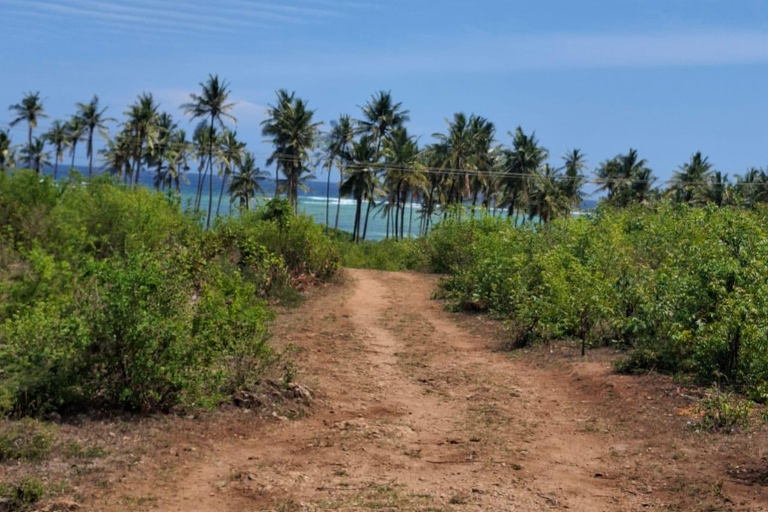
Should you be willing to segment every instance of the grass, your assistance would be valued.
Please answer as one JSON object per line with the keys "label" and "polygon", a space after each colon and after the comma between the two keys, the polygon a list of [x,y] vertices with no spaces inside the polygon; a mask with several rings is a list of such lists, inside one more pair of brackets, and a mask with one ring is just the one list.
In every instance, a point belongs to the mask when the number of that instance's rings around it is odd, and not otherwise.
{"label": "grass", "polygon": [[0,430],[0,461],[16,460],[31,461],[39,461],[46,457],[54,447],[56,436],[54,428],[36,420],[30,419],[25,419],[18,422],[6,423]]}

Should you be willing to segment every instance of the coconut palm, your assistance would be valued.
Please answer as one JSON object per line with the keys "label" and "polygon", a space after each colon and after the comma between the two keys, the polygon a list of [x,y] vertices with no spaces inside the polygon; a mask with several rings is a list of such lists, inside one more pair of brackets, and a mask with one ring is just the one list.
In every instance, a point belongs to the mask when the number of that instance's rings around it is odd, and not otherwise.
{"label": "coconut palm", "polygon": [[571,209],[571,200],[564,192],[562,185],[562,178],[561,171],[552,167],[548,164],[544,164],[543,168],[531,180],[531,189],[529,195],[528,215],[530,220],[537,218],[543,223],[547,223],[558,216],[564,216],[569,214]]}
{"label": "coconut palm", "polygon": [[731,200],[732,188],[728,179],[728,175],[718,171],[710,173],[709,184],[704,193],[707,202],[712,203],[719,207],[729,204]]}
{"label": "coconut palm", "polygon": [[[162,112],[157,118],[156,129],[156,141],[152,150],[149,154],[147,159],[149,164],[154,165],[156,175],[163,174],[163,167],[166,162],[165,154],[171,147],[171,141],[177,128],[177,125],[170,114],[166,112]],[[158,180],[156,176],[155,187],[157,188],[164,180]]]}
{"label": "coconut palm", "polygon": [[50,165],[50,154],[45,151],[45,141],[40,138],[34,138],[32,144],[26,147],[21,150],[22,159],[26,164],[29,169],[35,170],[38,175],[42,173],[43,168]]}
{"label": "coconut palm", "polygon": [[277,169],[283,173],[284,183],[280,184],[276,177],[276,187],[285,191],[289,201],[295,211],[298,211],[298,190],[307,188],[302,184],[304,180],[312,178],[311,173],[311,151],[315,146],[321,122],[314,122],[313,118],[315,111],[308,108],[307,102],[284,90],[276,92],[278,101],[275,106],[270,106],[267,112],[268,117],[262,124],[262,134],[269,137],[274,149],[272,154],[267,161],[268,166],[277,162]]}
{"label": "coconut palm", "polygon": [[678,171],[673,174],[668,191],[676,202],[692,204],[703,204],[707,199],[707,191],[712,173],[712,166],[707,157],[703,156],[701,152],[696,152],[691,157],[689,161],[681,166]]}
{"label": "coconut palm", "polygon": [[137,185],[140,178],[142,161],[150,161],[159,133],[158,123],[160,118],[159,107],[150,93],[142,93],[124,114],[127,118],[126,127],[133,135],[133,146],[134,154],[133,186]]}
{"label": "coconut palm", "polygon": [[55,181],[57,178],[59,162],[63,161],[64,151],[70,144],[69,136],[66,125],[57,119],[48,131],[44,136],[45,141],[52,145],[54,149],[54,170],[53,177]]}
{"label": "coconut palm", "polygon": [[70,150],[71,160],[71,169],[74,169],[77,145],[83,140],[85,132],[85,127],[83,121],[77,116],[73,116],[66,124]]}
{"label": "coconut palm", "polygon": [[181,194],[181,180],[187,182],[185,174],[189,169],[189,158],[192,145],[186,139],[186,133],[183,129],[172,132],[168,146],[162,153],[164,162],[160,166],[160,171],[156,174],[155,181],[155,186],[163,190],[168,189],[168,195],[170,198],[173,190],[179,198]]}
{"label": "coconut palm", "polygon": [[522,128],[518,127],[514,134],[509,134],[513,139],[513,148],[505,152],[502,165],[503,173],[500,184],[503,194],[502,205],[506,207],[508,216],[511,217],[527,210],[530,200],[533,180],[537,177],[549,155],[547,149],[541,146],[534,133],[526,135]]}
{"label": "coconut palm", "polygon": [[[325,142],[326,160],[328,173],[327,180],[326,231],[330,223],[330,187],[332,166],[336,163],[339,170],[339,186],[343,179],[343,169],[344,167],[343,156],[348,153],[354,140],[355,134],[355,127],[349,115],[340,115],[338,121],[331,121],[332,129],[328,134]],[[339,192],[336,213],[335,229],[338,229],[339,214],[340,212],[341,196]]]}
{"label": "coconut palm", "polygon": [[395,103],[392,98],[391,91],[378,91],[371,98],[361,109],[363,116],[358,122],[363,133],[369,135],[375,143],[376,155],[376,162],[380,159],[383,141],[393,129],[404,124],[409,121],[409,111],[403,109],[401,103]]}
{"label": "coconut palm", "polygon": [[224,132],[221,142],[222,150],[221,149],[222,157],[220,165],[220,172],[221,184],[216,213],[216,216],[219,216],[221,202],[224,190],[230,175],[234,173],[243,163],[244,154],[246,150],[246,145],[237,139],[237,133],[228,130]]}
{"label": "coconut palm", "polygon": [[100,151],[101,158],[104,163],[102,170],[108,172],[122,180],[131,175],[131,160],[133,155],[132,144],[132,134],[127,128],[120,132],[112,139],[108,140],[105,148]]}
{"label": "coconut palm", "polygon": [[5,171],[7,168],[15,166],[15,151],[8,131],[0,130],[0,171]]}
{"label": "coconut palm", "polygon": [[103,139],[108,139],[107,123],[115,120],[104,116],[107,108],[100,108],[98,96],[94,95],[90,102],[86,103],[77,103],[78,115],[84,127],[84,133],[87,146],[86,145],[87,156],[89,160],[89,176],[92,176],[93,167],[94,145],[94,138],[97,131]]}
{"label": "coconut palm", "polygon": [[9,110],[14,112],[15,116],[11,121],[10,126],[13,127],[22,122],[26,122],[28,127],[28,135],[27,148],[33,148],[33,130],[37,127],[39,119],[46,118],[44,111],[44,107],[39,92],[31,93],[26,94],[21,102],[10,106]]}
{"label": "coconut palm", "polygon": [[346,163],[345,174],[346,178],[340,186],[340,193],[345,197],[350,196],[355,199],[356,203],[355,217],[353,231],[353,241],[358,244],[365,235],[361,236],[362,206],[363,201],[373,196],[377,188],[376,166],[376,150],[373,139],[368,135],[363,135],[359,141],[354,143],[349,153],[343,158]]}
{"label": "coconut palm", "polygon": [[[424,168],[416,139],[409,135],[405,127],[400,126],[394,129],[384,143],[383,151],[386,169],[385,188],[388,192],[388,210],[394,211],[393,233],[396,239],[404,237],[405,211],[405,206],[409,196],[413,198],[414,193],[423,189],[426,182],[423,172]],[[411,213],[413,205],[411,201]]]}
{"label": "coconut palm", "polygon": [[621,154],[608,161],[602,163],[596,172],[598,180],[601,185],[599,191],[606,190],[608,193],[607,202],[612,205],[622,207],[634,202],[646,204],[655,193],[652,186],[656,179],[647,164],[646,160],[639,158],[637,150],[631,148],[627,154]]}
{"label": "coconut palm", "polygon": [[190,95],[191,102],[181,106],[187,115],[195,119],[207,120],[209,124],[208,151],[207,162],[209,173],[209,193],[208,216],[206,222],[206,230],[210,225],[212,211],[213,177],[214,130],[217,123],[222,129],[226,128],[224,121],[236,123],[236,118],[230,113],[234,107],[234,103],[229,103],[230,92],[228,83],[224,80],[220,80],[217,75],[209,75],[207,82],[200,84],[202,91],[201,95],[194,94]]}
{"label": "coconut palm", "polygon": [[571,210],[575,210],[579,208],[584,199],[582,188],[586,180],[584,172],[587,166],[586,157],[579,149],[575,149],[566,153],[563,159],[565,163],[565,173],[561,183],[562,192]]}
{"label": "coconut palm", "polygon": [[251,200],[259,193],[263,193],[260,185],[260,181],[264,180],[269,176],[268,172],[262,171],[256,167],[254,155],[246,151],[243,157],[242,162],[237,171],[233,175],[229,185],[228,192],[230,196],[230,206],[235,200],[239,200],[239,207],[248,211]]}

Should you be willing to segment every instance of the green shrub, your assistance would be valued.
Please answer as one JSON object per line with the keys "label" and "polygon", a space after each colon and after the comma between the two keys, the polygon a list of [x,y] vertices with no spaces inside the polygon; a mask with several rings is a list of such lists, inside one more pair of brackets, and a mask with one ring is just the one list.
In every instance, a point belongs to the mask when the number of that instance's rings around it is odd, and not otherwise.
{"label": "green shrub", "polygon": [[55,432],[53,428],[36,420],[27,419],[17,422],[4,423],[0,428],[0,461],[17,460],[37,461],[46,457],[52,449],[55,442]]}
{"label": "green shrub", "polygon": [[738,398],[731,394],[722,392],[716,389],[714,389],[709,392],[698,407],[698,411],[703,415],[699,424],[700,429],[728,433],[732,433],[736,428],[748,426],[750,414],[752,406],[751,402]]}
{"label": "green shrub", "polygon": [[177,202],[149,189],[123,186],[109,176],[60,184],[27,172],[0,175],[0,381],[0,414],[19,415],[98,408],[161,411],[181,406],[212,405],[239,388],[251,386],[274,359],[267,343],[272,316],[267,301],[295,296],[294,278],[329,279],[337,272],[340,256],[335,244],[308,217],[296,216],[279,201],[271,202],[262,211],[219,221],[213,230],[204,231],[199,218],[181,212]]}
{"label": "green shrub", "polygon": [[430,268],[429,247],[424,239],[406,239],[398,241],[392,240],[363,242],[357,245],[347,240],[341,240],[337,242],[341,250],[343,266],[350,268],[361,268],[388,271],[415,270],[426,270]]}
{"label": "green shrub", "polygon": [[449,271],[441,290],[454,307],[485,312],[510,322],[510,346],[521,346],[556,339],[577,339],[585,346],[612,344],[629,350],[628,359],[621,364],[622,371],[657,371],[692,374],[699,382],[728,384],[757,400],[768,400],[768,218],[766,210],[700,209],[661,204],[653,208],[639,206],[620,210],[602,208],[589,217],[560,219],[545,225],[515,226],[499,219],[449,220],[438,225],[427,239],[435,271]]}
{"label": "green shrub", "polygon": [[43,499],[46,492],[46,488],[44,483],[40,479],[32,477],[26,477],[16,484],[0,483],[0,498],[5,499],[10,512],[26,510],[31,506]]}

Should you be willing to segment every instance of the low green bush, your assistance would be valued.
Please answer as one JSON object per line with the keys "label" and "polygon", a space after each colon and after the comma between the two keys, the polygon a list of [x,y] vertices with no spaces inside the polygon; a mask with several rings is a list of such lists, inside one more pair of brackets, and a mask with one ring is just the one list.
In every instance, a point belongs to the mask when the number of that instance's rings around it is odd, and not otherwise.
{"label": "low green bush", "polygon": [[51,427],[33,419],[26,419],[18,422],[3,423],[0,427],[0,462],[12,460],[39,461],[49,454],[53,447],[56,439],[55,430]]}
{"label": "low green bush", "polygon": [[[0,174],[0,218],[6,221],[0,239],[0,415],[36,415],[54,411],[65,412],[97,408],[116,408],[141,411],[166,411],[176,407],[213,405],[230,393],[253,385],[275,358],[268,345],[269,329],[273,316],[268,303],[297,293],[292,286],[295,278],[329,279],[337,272],[340,258],[337,248],[318,225],[281,207],[280,201],[271,202],[261,211],[222,221],[209,231],[203,230],[200,220],[181,211],[176,203],[158,193],[142,188],[126,187],[107,177],[61,184],[23,172]],[[26,222],[30,214],[41,221],[33,226]]]}
{"label": "low green bush", "polygon": [[512,347],[558,339],[574,339],[586,346],[613,345],[630,351],[620,369],[631,372],[652,370],[693,375],[702,384],[720,383],[742,391],[757,400],[768,400],[768,232],[766,211],[723,208],[696,209],[662,203],[652,208],[640,206],[618,210],[603,207],[589,217],[560,219],[547,224],[518,227],[498,219],[448,221],[436,226],[428,241],[435,270],[450,272],[442,285],[442,293],[456,308],[481,311],[509,321]]}

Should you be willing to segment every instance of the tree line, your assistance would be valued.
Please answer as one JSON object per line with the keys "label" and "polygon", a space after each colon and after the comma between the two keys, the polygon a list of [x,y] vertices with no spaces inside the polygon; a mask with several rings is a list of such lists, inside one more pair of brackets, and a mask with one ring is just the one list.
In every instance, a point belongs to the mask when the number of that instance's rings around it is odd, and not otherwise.
{"label": "tree line", "polygon": [[[601,163],[590,174],[585,154],[577,149],[567,152],[557,164],[533,133],[527,133],[520,127],[509,134],[509,145],[498,142],[495,124],[482,116],[457,113],[446,121],[446,131],[433,134],[433,142],[423,145],[408,130],[409,112],[386,91],[376,92],[354,117],[344,113],[325,130],[306,100],[287,90],[278,90],[275,102],[268,107],[261,134],[274,148],[264,163],[274,168],[275,195],[284,195],[295,210],[300,192],[320,166],[327,171],[326,225],[338,228],[341,198],[353,198],[356,206],[352,238],[357,242],[365,239],[371,213],[386,218],[387,236],[397,239],[428,232],[434,216],[461,212],[465,206],[526,221],[548,222],[554,218],[567,216],[584,204],[586,184],[593,184],[602,197],[601,201],[618,207],[667,200],[694,205],[745,206],[768,202],[768,172],[754,167],[731,181],[727,174],[717,171],[701,151],[692,155],[663,187],[658,185],[656,176],[635,148]],[[153,172],[155,188],[178,196],[194,164],[199,172],[193,206],[196,212],[203,209],[203,198],[208,195],[206,225],[221,212],[222,199],[226,191],[230,208],[248,209],[270,175],[257,165],[257,159],[237,134],[229,83],[212,74],[181,109],[198,124],[190,137],[148,92],[140,95],[124,113],[123,123],[109,117],[96,95],[88,103],[78,103],[70,120],[55,120],[48,131],[37,137],[35,133],[40,119],[47,118],[40,93],[27,93],[20,103],[11,105],[11,126],[27,124],[27,141],[19,147],[12,143],[9,131],[0,131],[0,171],[20,165],[40,172],[52,166],[55,179],[67,152],[73,168],[78,147],[85,146],[89,177],[94,172],[95,140],[100,137],[106,144],[100,152],[101,170],[116,175],[127,184],[137,185],[142,172]],[[338,176],[339,187],[334,221],[332,217],[331,176]],[[219,191],[214,191],[214,172],[221,180]],[[118,125],[115,135],[108,133],[110,123]],[[419,213],[414,228],[414,205]]]}

